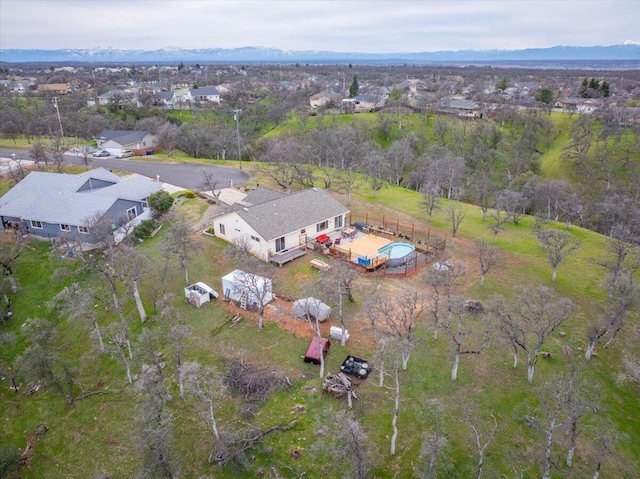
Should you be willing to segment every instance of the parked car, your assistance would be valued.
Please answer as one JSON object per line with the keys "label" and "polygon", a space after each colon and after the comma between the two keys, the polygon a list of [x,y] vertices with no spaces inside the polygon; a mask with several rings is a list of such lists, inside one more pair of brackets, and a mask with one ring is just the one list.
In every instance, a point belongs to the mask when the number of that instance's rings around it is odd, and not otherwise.
{"label": "parked car", "polygon": [[130,150],[121,150],[120,152],[116,154],[116,158],[124,158],[133,157],[134,155],[132,151]]}
{"label": "parked car", "polygon": [[97,151],[91,156],[96,157],[107,157],[111,156],[111,153],[105,150],[101,150],[103,151]]}

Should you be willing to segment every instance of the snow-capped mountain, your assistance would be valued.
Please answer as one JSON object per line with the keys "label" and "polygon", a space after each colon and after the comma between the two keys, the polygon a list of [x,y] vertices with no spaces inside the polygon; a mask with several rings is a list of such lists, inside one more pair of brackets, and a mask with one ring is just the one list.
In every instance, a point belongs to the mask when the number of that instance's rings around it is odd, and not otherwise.
{"label": "snow-capped mountain", "polygon": [[395,53],[374,53],[295,50],[286,51],[274,48],[249,46],[229,49],[216,48],[198,49],[184,49],[176,47],[168,47],[155,50],[132,50],[103,47],[87,49],[65,49],[53,50],[31,49],[0,49],[0,62],[16,63],[37,62],[98,62],[102,63],[161,62],[256,62],[260,63],[279,62],[310,62],[317,63],[343,61],[366,63],[402,62],[421,63],[432,63],[447,62],[458,63],[520,61],[610,61],[619,60],[640,62],[640,44],[628,41],[621,45],[582,47],[560,46],[519,50],[472,50]]}

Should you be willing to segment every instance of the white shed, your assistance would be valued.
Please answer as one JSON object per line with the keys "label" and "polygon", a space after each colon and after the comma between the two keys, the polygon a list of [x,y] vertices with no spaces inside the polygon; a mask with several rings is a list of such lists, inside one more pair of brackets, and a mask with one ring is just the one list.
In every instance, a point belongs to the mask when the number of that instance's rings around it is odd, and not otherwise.
{"label": "white shed", "polygon": [[225,300],[230,300],[241,301],[243,295],[246,291],[247,300],[247,304],[258,306],[261,298],[263,302],[263,306],[269,303],[273,298],[273,292],[271,279],[239,270],[235,270],[222,277],[222,285]]}
{"label": "white shed", "polygon": [[218,298],[218,293],[209,286],[202,282],[198,282],[184,288],[184,292],[186,300],[190,303],[194,305],[199,308],[204,304],[208,302],[213,298]]}
{"label": "white shed", "polygon": [[292,306],[292,312],[293,316],[305,320],[308,314],[312,319],[316,319],[319,321],[323,321],[328,318],[331,312],[331,308],[320,300],[316,298],[310,297],[295,301]]}

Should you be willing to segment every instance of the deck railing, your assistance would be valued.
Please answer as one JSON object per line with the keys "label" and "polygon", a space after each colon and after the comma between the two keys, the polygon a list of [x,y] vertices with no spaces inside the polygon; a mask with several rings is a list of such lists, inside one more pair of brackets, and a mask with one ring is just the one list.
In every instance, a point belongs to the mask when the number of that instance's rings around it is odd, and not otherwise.
{"label": "deck railing", "polygon": [[306,254],[306,249],[304,245],[299,246],[295,247],[282,251],[276,253],[272,253],[269,257],[269,261],[277,264],[280,266]]}

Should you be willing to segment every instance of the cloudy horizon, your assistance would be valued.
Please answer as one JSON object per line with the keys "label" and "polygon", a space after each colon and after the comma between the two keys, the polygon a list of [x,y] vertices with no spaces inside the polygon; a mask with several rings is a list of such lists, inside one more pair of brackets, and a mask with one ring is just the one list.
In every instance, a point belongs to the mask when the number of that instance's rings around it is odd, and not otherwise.
{"label": "cloudy horizon", "polygon": [[640,2],[635,0],[483,1],[345,1],[197,0],[132,0],[128,1],[64,0],[0,0],[0,49],[81,49],[97,47],[136,50],[153,50],[172,47],[185,49],[263,47],[287,50],[324,50],[337,52],[396,53],[471,50],[512,50],[558,46],[603,46],[639,42]]}

